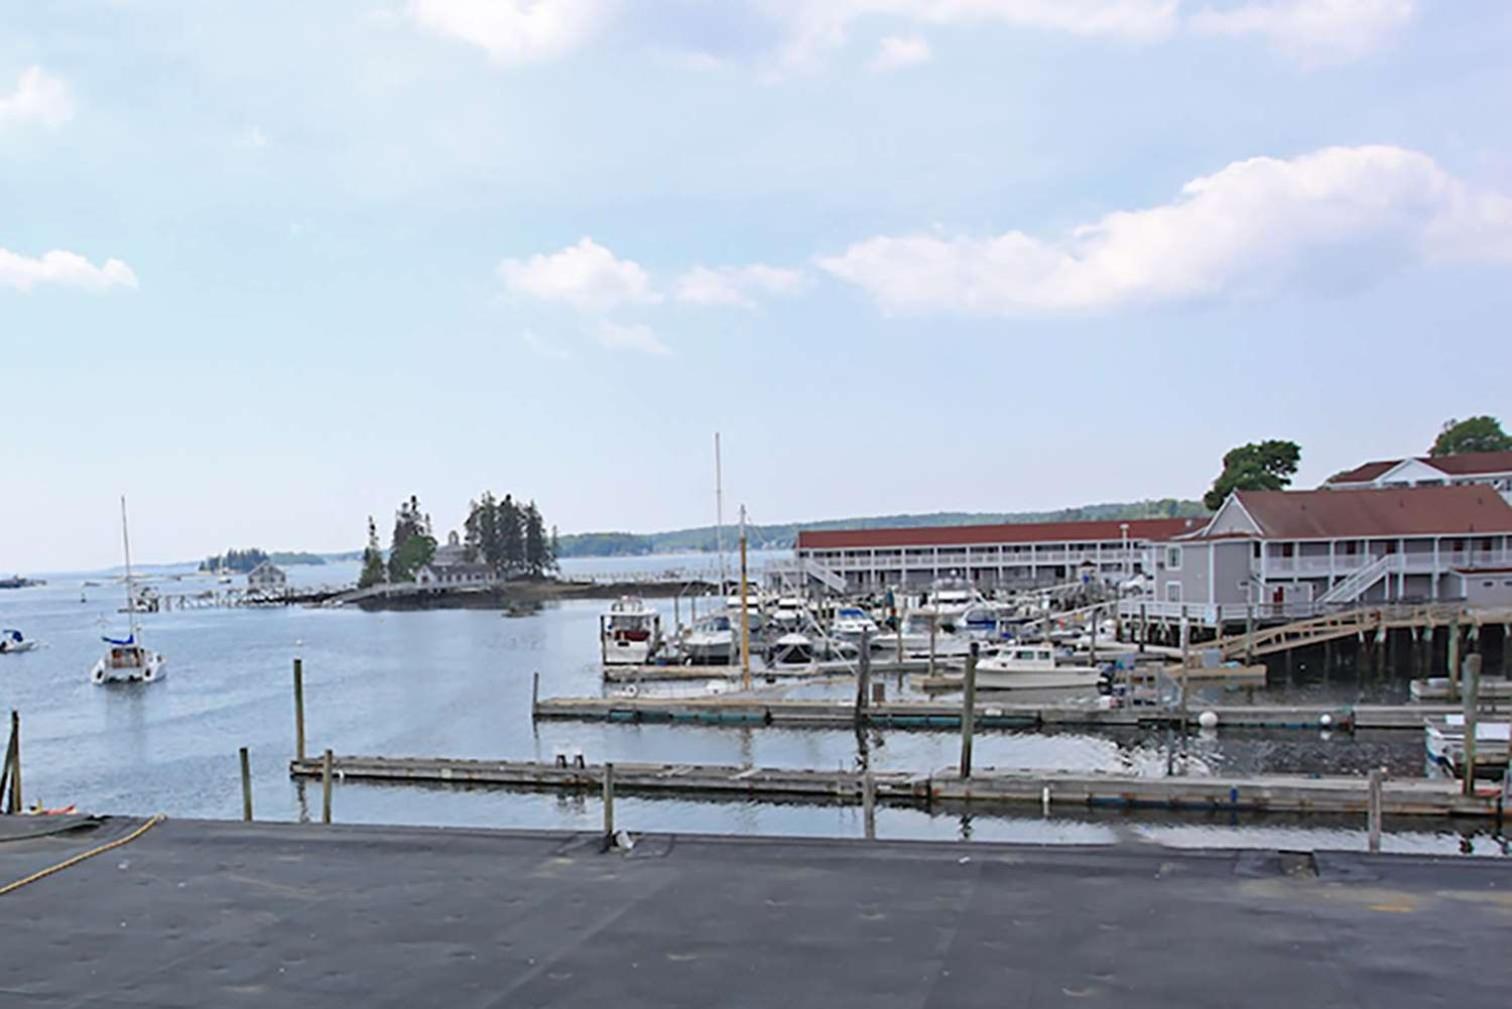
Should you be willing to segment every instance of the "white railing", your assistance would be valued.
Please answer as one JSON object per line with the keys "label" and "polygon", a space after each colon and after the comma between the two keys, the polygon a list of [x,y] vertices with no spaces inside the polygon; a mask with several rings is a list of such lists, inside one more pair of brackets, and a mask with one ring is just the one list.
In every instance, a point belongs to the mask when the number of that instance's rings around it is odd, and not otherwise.
{"label": "white railing", "polygon": [[[1479,567],[1512,565],[1512,551],[1494,550],[1441,552],[1436,556],[1430,552],[1410,552],[1387,554],[1337,554],[1333,557],[1321,556],[1267,557],[1263,563],[1266,575],[1289,575],[1322,577],[1330,575],[1348,575],[1368,568],[1384,559],[1390,559],[1395,566],[1392,570],[1408,573],[1435,573],[1458,567]],[[1257,572],[1259,561],[1254,562]]]}
{"label": "white railing", "polygon": [[1333,586],[1317,599],[1323,604],[1355,601],[1367,590],[1389,574],[1400,572],[1404,567],[1405,555],[1389,554],[1382,556],[1370,564],[1358,569]]}

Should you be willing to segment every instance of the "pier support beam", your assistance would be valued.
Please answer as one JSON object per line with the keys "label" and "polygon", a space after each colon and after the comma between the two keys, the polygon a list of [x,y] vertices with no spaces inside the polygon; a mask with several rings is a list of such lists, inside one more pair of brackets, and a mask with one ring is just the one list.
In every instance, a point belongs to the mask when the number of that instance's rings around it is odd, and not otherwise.
{"label": "pier support beam", "polygon": [[1460,692],[1460,670],[1459,665],[1460,643],[1460,632],[1458,616],[1450,619],[1448,630],[1447,655],[1447,675],[1449,683],[1451,700],[1458,699]]}
{"label": "pier support beam", "polygon": [[1367,814],[1368,849],[1372,854],[1380,851],[1382,827],[1382,790],[1384,775],[1384,768],[1374,768],[1369,771],[1368,778]]}
{"label": "pier support beam", "polygon": [[1477,752],[1477,733],[1479,688],[1482,658],[1478,652],[1465,657],[1463,667],[1464,762],[1462,791],[1465,796],[1473,796]]}
{"label": "pier support beam", "polygon": [[295,753],[298,760],[303,761],[306,757],[306,745],[303,678],[302,657],[296,656],[293,661],[293,673],[296,741]]}
{"label": "pier support beam", "polygon": [[967,656],[963,680],[963,695],[961,719],[961,747],[959,772],[962,779],[969,779],[971,775],[973,739],[975,716],[976,680],[979,646],[978,642],[972,642]]}
{"label": "pier support beam", "polygon": [[876,840],[876,819],[875,815],[876,781],[869,767],[863,772],[862,783],[863,824],[865,840]]}
{"label": "pier support beam", "polygon": [[333,753],[331,749],[325,749],[322,760],[322,823],[329,825],[332,821]]}
{"label": "pier support beam", "polygon": [[605,762],[603,771],[602,792],[604,845],[606,850],[614,845],[615,826],[614,819],[614,764],[610,762]]}
{"label": "pier support beam", "polygon": [[239,756],[242,792],[243,810],[243,820],[250,823],[253,819],[253,807],[249,755],[248,748],[244,746],[239,749]]}

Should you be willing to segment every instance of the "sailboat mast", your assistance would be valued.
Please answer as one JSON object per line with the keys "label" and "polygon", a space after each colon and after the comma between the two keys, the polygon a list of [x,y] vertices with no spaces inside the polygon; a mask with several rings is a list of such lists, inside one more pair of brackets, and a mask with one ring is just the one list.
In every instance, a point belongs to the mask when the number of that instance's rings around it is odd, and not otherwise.
{"label": "sailboat mast", "polygon": [[123,547],[125,562],[125,583],[127,608],[129,623],[130,635],[134,643],[137,630],[131,559],[127,518],[126,497],[121,495],[121,506]]}
{"label": "sailboat mast", "polygon": [[723,547],[722,494],[722,471],[720,433],[714,432],[716,475],[716,545],[720,583],[719,593],[725,595],[727,583],[726,558]]}

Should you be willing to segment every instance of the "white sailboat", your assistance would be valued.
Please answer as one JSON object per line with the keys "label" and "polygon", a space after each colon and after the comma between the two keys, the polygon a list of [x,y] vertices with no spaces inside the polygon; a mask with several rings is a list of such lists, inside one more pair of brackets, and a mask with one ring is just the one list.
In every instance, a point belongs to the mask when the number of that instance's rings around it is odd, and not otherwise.
{"label": "white sailboat", "polygon": [[125,497],[121,501],[125,580],[129,633],[125,639],[102,637],[103,641],[109,646],[104,654],[91,669],[90,680],[97,685],[116,680],[140,681],[148,684],[165,676],[166,659],[161,654],[145,648],[140,642],[140,631],[136,618],[138,601],[134,592]]}

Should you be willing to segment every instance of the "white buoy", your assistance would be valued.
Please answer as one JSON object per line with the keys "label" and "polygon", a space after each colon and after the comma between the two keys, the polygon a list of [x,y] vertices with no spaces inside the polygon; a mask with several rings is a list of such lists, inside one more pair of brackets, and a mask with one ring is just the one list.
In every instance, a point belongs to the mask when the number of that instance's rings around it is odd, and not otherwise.
{"label": "white buoy", "polygon": [[1199,726],[1204,729],[1213,729],[1217,727],[1219,719],[1215,712],[1208,710],[1201,713],[1198,720]]}
{"label": "white buoy", "polygon": [[1331,714],[1325,713],[1319,719],[1321,727],[1327,728],[1331,726],[1333,721]]}

